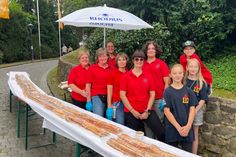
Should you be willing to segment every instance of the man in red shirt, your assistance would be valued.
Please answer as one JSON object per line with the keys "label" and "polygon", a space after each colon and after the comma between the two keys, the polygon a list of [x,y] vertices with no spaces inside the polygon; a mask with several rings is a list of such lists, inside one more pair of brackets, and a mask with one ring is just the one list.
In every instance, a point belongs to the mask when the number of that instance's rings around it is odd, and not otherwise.
{"label": "man in red shirt", "polygon": [[125,107],[124,112],[125,110],[125,122],[127,126],[137,131],[144,131],[144,123],[146,123],[148,127],[152,130],[155,135],[160,141],[164,141],[164,128],[152,106],[155,98],[155,87],[153,79],[151,75],[142,71],[142,67],[145,59],[145,55],[142,51],[136,50],[132,57],[132,61],[134,64],[134,68],[130,70],[130,71],[123,75],[120,84],[120,95]]}
{"label": "man in red shirt", "polygon": [[196,47],[193,41],[187,41],[183,43],[183,50],[184,54],[180,56],[180,60],[179,58],[180,63],[184,68],[186,71],[186,67],[187,65],[188,59],[196,58],[199,62],[201,66],[201,72],[203,76],[203,77],[207,83],[208,85],[208,94],[211,94],[212,90],[212,84],[213,80],[212,75],[211,73],[203,63],[200,58],[195,52],[195,49]]}

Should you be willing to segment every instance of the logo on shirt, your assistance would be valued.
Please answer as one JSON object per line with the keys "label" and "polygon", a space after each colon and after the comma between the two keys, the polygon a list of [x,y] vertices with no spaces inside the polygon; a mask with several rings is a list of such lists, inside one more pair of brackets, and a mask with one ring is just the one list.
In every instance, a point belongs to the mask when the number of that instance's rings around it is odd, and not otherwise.
{"label": "logo on shirt", "polygon": [[187,104],[189,103],[189,98],[187,94],[185,95],[184,95],[182,99],[182,103],[186,105]]}
{"label": "logo on shirt", "polygon": [[194,87],[193,91],[198,94],[200,91],[200,87],[201,86],[198,85],[194,86]]}
{"label": "logo on shirt", "polygon": [[158,69],[159,69],[160,65],[161,64],[156,64],[155,68]]}
{"label": "logo on shirt", "polygon": [[145,78],[144,77],[143,82],[146,84],[148,80]]}

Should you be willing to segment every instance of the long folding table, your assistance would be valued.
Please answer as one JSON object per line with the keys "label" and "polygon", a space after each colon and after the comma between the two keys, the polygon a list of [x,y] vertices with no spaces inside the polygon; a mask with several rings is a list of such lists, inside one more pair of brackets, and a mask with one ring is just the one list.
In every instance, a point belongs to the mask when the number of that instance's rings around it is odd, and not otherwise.
{"label": "long folding table", "polygon": [[[27,73],[23,72],[9,72],[9,78],[8,83],[13,95],[17,96],[27,104],[28,104],[31,109],[44,118],[43,127],[48,129],[69,139],[92,149],[98,153],[106,157],[121,157],[126,155],[114,149],[107,144],[108,140],[113,137],[117,137],[117,135],[111,134],[109,136],[101,137],[98,136],[77,124],[69,122],[62,118],[57,115],[36,102],[24,96],[22,90],[16,82],[15,74],[19,74],[24,75],[30,81],[31,81]],[[181,157],[197,157],[197,155],[192,154],[177,148],[171,146],[164,143],[147,137],[143,137],[142,140],[147,143],[156,145],[157,146],[164,151],[174,154]],[[72,108],[80,112],[85,113],[92,117],[100,120],[114,125],[121,128],[122,132],[131,136],[135,135],[135,131],[122,125],[116,123],[108,120],[104,118],[82,109],[75,106],[59,99],[55,98],[59,101],[63,102],[64,105]],[[44,92],[38,87],[37,87],[39,91]]]}

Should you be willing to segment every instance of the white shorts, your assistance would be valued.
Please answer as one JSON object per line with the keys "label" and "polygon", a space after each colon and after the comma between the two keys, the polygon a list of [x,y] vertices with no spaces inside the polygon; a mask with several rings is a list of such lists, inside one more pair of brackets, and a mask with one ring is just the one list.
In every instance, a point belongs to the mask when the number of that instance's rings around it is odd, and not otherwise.
{"label": "white shorts", "polygon": [[196,113],[193,123],[194,126],[199,126],[203,125],[203,117],[204,109],[202,108]]}

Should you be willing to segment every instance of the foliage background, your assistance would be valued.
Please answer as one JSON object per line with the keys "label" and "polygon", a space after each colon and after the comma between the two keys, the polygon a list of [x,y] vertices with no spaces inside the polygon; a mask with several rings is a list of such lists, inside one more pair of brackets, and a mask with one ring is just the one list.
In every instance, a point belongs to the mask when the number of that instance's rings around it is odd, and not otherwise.
{"label": "foliage background", "polygon": [[[147,40],[156,40],[162,47],[165,51],[161,57],[169,63],[177,62],[182,50],[181,45],[185,40],[193,40],[197,45],[197,52],[203,60],[207,61],[216,55],[221,53],[226,48],[231,47],[236,44],[236,0],[128,0],[63,0],[62,3],[63,16],[76,10],[86,7],[102,5],[106,4],[109,6],[123,9],[136,15],[154,26],[154,29],[135,31],[128,31],[108,30],[108,40],[112,40],[116,43],[117,51],[122,51],[131,54],[135,49],[140,49]],[[34,25],[33,32],[33,42],[35,58],[39,58],[38,34],[36,10],[36,0],[9,0],[10,16],[10,20],[6,20],[0,19],[0,63],[6,63],[31,59],[29,30],[27,26],[30,22]],[[58,36],[58,25],[55,21],[57,20],[57,0],[39,0],[39,7],[41,27],[42,57],[47,58],[59,56]],[[82,34],[86,34],[90,37],[87,40],[88,46],[92,52],[102,46],[103,38],[102,29],[86,28],[78,28],[70,26],[65,26],[61,33],[63,43],[74,48],[79,47],[79,43],[82,39]]]}
{"label": "foliage background", "polygon": [[[145,42],[149,40],[155,40],[162,48],[164,52],[161,56],[169,65],[179,61],[177,60],[182,53],[182,49],[181,44],[187,40],[194,40],[197,46],[197,53],[207,65],[214,75],[214,88],[236,91],[234,63],[236,54],[236,0],[127,0],[62,0],[62,11],[64,16],[74,11],[82,8],[107,4],[107,6],[118,8],[131,12],[150,24],[154,26],[154,29],[146,29],[135,31],[123,31],[107,29],[107,40],[115,42],[117,52],[125,52],[130,55],[137,49],[141,49]],[[0,63],[7,63],[31,59],[30,44],[31,46],[28,24],[32,23],[34,25],[33,30],[33,42],[35,59],[39,59],[38,34],[36,8],[36,0],[9,0],[10,18],[9,20],[0,19]],[[42,45],[42,58],[49,58],[59,56],[58,34],[58,25],[55,21],[58,19],[57,10],[57,0],[39,0],[39,4],[41,37]],[[88,47],[94,56],[94,51],[103,45],[103,30],[98,28],[81,28],[69,26],[65,26],[61,33],[62,39],[62,44],[71,45],[75,49],[79,47],[79,43],[82,39],[82,35],[87,34],[89,38],[86,41]]]}

